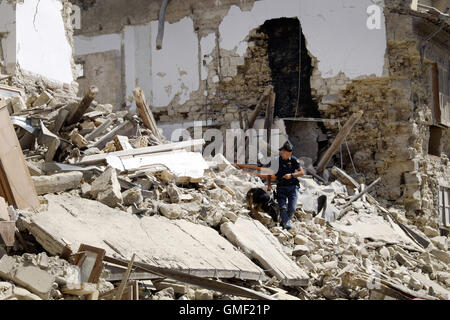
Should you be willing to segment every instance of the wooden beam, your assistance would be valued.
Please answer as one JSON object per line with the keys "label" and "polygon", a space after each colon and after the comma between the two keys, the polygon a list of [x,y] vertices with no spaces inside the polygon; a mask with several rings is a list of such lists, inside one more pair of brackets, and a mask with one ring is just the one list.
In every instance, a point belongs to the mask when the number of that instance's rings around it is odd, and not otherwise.
{"label": "wooden beam", "polygon": [[123,292],[127,283],[134,263],[135,255],[134,253],[129,263],[126,271],[124,275],[117,291],[117,293],[114,298],[114,300],[121,300]]}
{"label": "wooden beam", "polygon": [[165,15],[167,7],[170,0],[163,0],[160,10],[159,16],[158,31],[156,41],[156,49],[161,51],[162,47],[162,43],[164,35],[164,34]]}
{"label": "wooden beam", "polygon": [[341,212],[339,216],[338,215],[337,220],[341,219],[346,213],[350,211],[351,210],[349,210],[352,203],[360,198],[372,189],[381,179],[381,177],[372,182],[368,187],[365,188],[359,193],[353,196],[347,204],[343,207]]}
{"label": "wooden beam", "polygon": [[4,99],[0,99],[0,184],[1,196],[5,198],[9,205],[14,205],[19,209],[23,209],[30,208],[37,209],[40,205],[26,162],[15,131]]}
{"label": "wooden beam", "polygon": [[97,95],[99,91],[97,87],[92,85],[89,89],[89,90],[80,103],[73,113],[66,122],[68,126],[69,125],[79,122],[81,118],[86,111],[90,106],[92,102],[95,98]]}
{"label": "wooden beam", "polygon": [[329,148],[325,153],[321,159],[318,165],[317,170],[318,173],[322,173],[328,163],[334,154],[338,149],[350,132],[356,123],[363,115],[363,111],[359,111],[351,116],[347,121],[338,134]]}
{"label": "wooden beam", "polygon": [[53,129],[53,133],[58,134],[67,118],[70,112],[67,109],[63,108],[59,110],[58,115],[55,121],[55,123]]}
{"label": "wooden beam", "polygon": [[122,132],[130,130],[135,127],[134,124],[127,120],[124,121],[124,122],[99,139],[98,141],[93,144],[93,147],[96,147],[100,149],[104,148],[108,142],[113,140],[114,136],[118,134],[120,132]]}
{"label": "wooden beam", "polygon": [[163,137],[158,129],[157,125],[152,112],[148,105],[147,104],[145,96],[143,90],[140,88],[136,88],[133,92],[138,110],[141,117],[146,127],[151,130],[155,137],[161,140],[163,139]]}
{"label": "wooden beam", "polygon": [[276,95],[274,91],[272,90],[270,94],[268,103],[267,105],[265,122],[265,126],[264,126],[267,131],[267,141],[268,145],[270,145],[271,139],[271,134],[273,121],[275,104]]}
{"label": "wooden beam", "polygon": [[[181,282],[202,287],[207,289],[225,293],[238,296],[246,297],[252,299],[273,300],[277,300],[277,299],[251,289],[219,281],[203,278],[178,271],[169,269],[160,268],[137,262],[136,265],[136,270],[155,274],[164,278],[169,278]],[[107,256],[106,255],[104,261],[122,266],[128,266],[127,262],[122,260]]]}
{"label": "wooden beam", "polygon": [[273,88],[272,86],[267,86],[269,87],[266,87],[260,99],[257,104],[248,121],[249,128],[253,128],[255,122],[257,117],[261,111],[261,109],[263,105],[263,103],[267,98],[270,94]]}
{"label": "wooden beam", "polygon": [[104,131],[113,123],[113,119],[109,118],[106,121],[96,128],[90,133],[85,136],[85,139],[89,141],[93,141],[96,137],[101,136]]}
{"label": "wooden beam", "polygon": [[441,123],[441,109],[440,103],[439,82],[439,70],[438,65],[437,63],[433,63],[432,68],[432,82],[433,104],[433,123]]}

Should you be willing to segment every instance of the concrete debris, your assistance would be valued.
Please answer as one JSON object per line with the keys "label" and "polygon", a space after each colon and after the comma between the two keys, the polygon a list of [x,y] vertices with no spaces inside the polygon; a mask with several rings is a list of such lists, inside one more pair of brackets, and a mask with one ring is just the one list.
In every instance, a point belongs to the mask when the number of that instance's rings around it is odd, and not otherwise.
{"label": "concrete debris", "polygon": [[182,209],[180,205],[176,204],[164,204],[159,207],[161,214],[170,219],[177,219],[184,216],[188,214],[187,210]]}
{"label": "concrete debris", "polygon": [[60,173],[49,176],[33,176],[32,178],[36,191],[38,195],[68,191],[80,187],[83,176],[82,172],[67,172],[65,173]]}
{"label": "concrete debris", "polygon": [[124,205],[129,206],[134,204],[139,205],[143,202],[143,198],[141,190],[139,187],[134,187],[122,193],[123,203]]}
{"label": "concrete debris", "polygon": [[286,255],[283,250],[283,245],[270,233],[268,229],[259,222],[248,218],[240,218],[234,223],[227,222],[221,225],[221,232],[233,243],[238,246],[249,256],[258,260],[261,265],[286,285],[306,286],[308,283],[308,275]]}
{"label": "concrete debris", "polygon": [[112,167],[108,167],[103,173],[92,182],[90,194],[99,201],[111,207],[114,207],[118,204],[123,202],[120,185],[117,176],[116,170]]}
{"label": "concrete debris", "polygon": [[[268,23],[250,32],[246,57],[230,56],[229,50],[208,54],[200,67],[207,89],[189,93],[193,100],[178,106],[185,97],[176,92],[169,106],[156,106],[161,94],[153,91],[154,109],[148,103],[141,88],[133,90],[136,108],[130,107],[132,100],[112,105],[100,101],[123,91],[113,85],[107,93],[79,78],[84,96],[77,97],[78,83],[58,84],[43,78],[33,79],[22,73],[5,78],[0,73],[0,82],[6,119],[11,115],[12,129],[6,133],[18,141],[12,150],[24,155],[32,184],[22,178],[20,188],[8,183],[0,191],[0,300],[49,300],[112,299],[119,290],[118,285],[128,265],[103,269],[103,262],[89,250],[78,250],[82,244],[106,251],[106,258],[126,261],[136,255],[136,263],[121,295],[123,299],[182,300],[233,299],[237,297],[208,289],[207,278],[219,278],[223,285],[236,283],[271,298],[287,300],[310,299],[450,299],[450,259],[448,229],[438,219],[440,200],[448,198],[449,151],[448,115],[442,106],[442,119],[429,107],[449,98],[435,82],[430,95],[430,75],[433,70],[433,81],[444,79],[428,57],[420,64],[416,41],[388,40],[386,76],[351,79],[344,72],[325,80],[317,68],[317,58],[312,57],[311,96],[318,104],[317,116],[330,118],[307,119],[307,123],[318,120],[322,125],[314,129],[303,150],[296,149],[307,175],[300,178],[299,195],[290,231],[284,230],[265,212],[250,213],[246,204],[246,193],[252,188],[265,188],[261,173],[246,172],[215,149],[214,157],[203,157],[205,139],[167,141],[163,134],[171,133],[177,120],[186,124],[201,113],[214,114],[215,120],[205,119],[215,129],[242,128],[282,128],[279,142],[294,140],[310,129],[288,136],[289,122],[303,119],[273,121],[274,88],[270,89],[265,119],[257,119],[269,91],[260,96],[264,85],[272,82],[270,35],[256,30],[271,28]],[[137,270],[137,266],[181,273],[176,280]],[[277,93],[278,113],[289,115],[287,95]],[[33,202],[10,203],[30,193],[33,185],[39,198],[33,193]],[[205,277],[205,288],[189,284],[189,276]],[[337,167],[326,167],[336,160],[353,169],[352,176]],[[9,152],[3,151],[1,166],[6,162],[14,169],[18,157],[8,158]],[[338,150],[345,137],[351,162]],[[386,21],[392,20],[391,0],[386,6]],[[10,182],[15,171],[11,169],[1,182]],[[258,165],[262,164],[269,154],[258,153]],[[259,141],[268,152],[272,147],[259,136]],[[211,65],[219,65],[223,79],[218,76]],[[211,110],[201,107],[207,95]],[[89,283],[90,272],[96,273],[96,283]],[[210,63],[215,55],[222,56],[220,63]],[[168,81],[170,77],[159,69],[158,75]],[[243,92],[250,97],[238,98],[236,92]],[[420,85],[421,75],[427,75],[424,86]],[[396,38],[390,27],[386,37]],[[340,126],[330,127],[345,120],[344,131]],[[87,264],[93,268],[87,275]],[[434,54],[431,40],[429,51]]]}
{"label": "concrete debris", "polygon": [[174,290],[171,286],[160,291],[153,295],[152,300],[173,300],[175,299],[175,295]]}

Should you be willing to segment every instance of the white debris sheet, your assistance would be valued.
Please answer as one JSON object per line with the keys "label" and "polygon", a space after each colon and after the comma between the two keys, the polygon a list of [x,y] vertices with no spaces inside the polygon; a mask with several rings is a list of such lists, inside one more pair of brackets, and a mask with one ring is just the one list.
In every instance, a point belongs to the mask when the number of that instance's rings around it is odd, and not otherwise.
{"label": "white debris sheet", "polygon": [[137,261],[157,267],[183,271],[193,275],[205,277],[231,278],[236,277],[241,279],[262,280],[267,278],[262,270],[216,231],[211,228],[191,223],[184,220],[170,220],[162,216],[141,217],[108,207],[96,201],[76,197],[66,194],[45,196],[48,204],[42,207],[39,213],[24,213],[26,217],[21,219],[29,231],[48,252],[56,255],[61,254],[65,242],[69,244],[72,250],[76,252],[82,243],[106,249],[107,254],[129,260],[134,252]]}
{"label": "white debris sheet", "polygon": [[282,245],[276,237],[262,224],[258,221],[253,219],[239,217],[235,223],[228,222],[221,225],[221,232],[233,243],[238,246],[250,257],[257,260],[264,268],[267,272],[275,276],[284,284],[290,286],[306,286],[309,280],[309,276],[289,257],[285,254]]}

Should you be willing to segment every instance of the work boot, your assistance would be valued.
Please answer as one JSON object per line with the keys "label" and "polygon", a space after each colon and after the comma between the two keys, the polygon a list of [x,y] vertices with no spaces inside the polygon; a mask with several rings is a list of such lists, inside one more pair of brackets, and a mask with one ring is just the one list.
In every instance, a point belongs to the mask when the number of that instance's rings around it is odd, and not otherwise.
{"label": "work boot", "polygon": [[292,229],[292,226],[289,220],[286,223],[282,222],[281,223],[281,227],[284,229],[288,231]]}

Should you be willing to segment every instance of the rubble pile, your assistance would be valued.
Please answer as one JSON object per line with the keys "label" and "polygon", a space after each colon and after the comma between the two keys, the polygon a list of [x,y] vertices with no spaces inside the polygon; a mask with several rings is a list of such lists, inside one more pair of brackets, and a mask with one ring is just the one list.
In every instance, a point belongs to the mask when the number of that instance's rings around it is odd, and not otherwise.
{"label": "rubble pile", "polygon": [[[188,300],[241,299],[255,296],[276,299],[450,299],[449,240],[430,226],[423,232],[409,225],[403,208],[384,209],[369,193],[363,195],[360,184],[335,167],[331,171],[334,181],[327,183],[317,177],[312,166],[306,166],[310,174],[302,178],[297,210],[290,231],[284,230],[266,213],[253,214],[247,209],[246,194],[252,188],[264,188],[264,182],[255,174],[238,169],[221,154],[205,160],[199,152],[186,151],[205,142],[196,140],[173,143],[167,142],[153,122],[151,113],[136,90],[139,115],[131,115],[127,110],[114,112],[112,106],[98,104],[94,101],[97,88],[93,87],[83,99],[58,95],[50,90],[46,90],[25,100],[19,97],[9,99],[8,106],[41,206],[50,206],[48,196],[64,199],[68,196],[113,208],[111,212],[125,219],[123,215],[144,221],[144,217],[158,218],[145,223],[167,223],[164,228],[177,227],[196,232],[192,225],[202,225],[248,259],[259,275],[248,273],[248,279],[228,276],[215,285],[233,284],[242,290],[239,295],[206,289],[197,281],[197,285],[168,277],[137,277],[128,282],[132,270],[150,274],[148,261],[141,261],[133,267],[133,259],[123,253],[125,249],[103,238],[103,242],[116,253],[112,256],[100,247],[89,247],[90,243],[82,244],[77,252],[70,242],[51,233],[56,230],[43,230],[52,240],[36,237],[37,222],[29,219],[38,213],[6,207],[5,221],[15,223],[17,240],[12,247],[0,246],[0,299],[52,300],[71,299],[179,299]],[[82,221],[71,202],[60,204],[70,215]],[[119,277],[113,275],[111,267],[103,268],[105,262],[120,266]],[[261,249],[255,239],[262,239],[267,247]],[[319,210],[318,201],[326,201],[323,209]],[[271,259],[266,250],[279,259]],[[93,225],[100,231],[104,225]],[[176,259],[168,254],[167,260]]]}
{"label": "rubble pile", "polygon": [[139,116],[130,114],[128,110],[113,112],[113,106],[108,104],[99,104],[94,100],[98,90],[94,85],[83,99],[72,96],[67,93],[63,94],[55,92],[48,88],[42,91],[39,95],[35,93],[28,95],[26,100],[23,96],[14,96],[7,100],[7,106],[10,112],[12,121],[17,128],[17,134],[26,158],[30,160],[30,165],[33,169],[31,173],[47,172],[45,162],[75,163],[77,159],[83,156],[97,154],[104,152],[112,152],[132,148],[140,148],[165,143],[143,124]]}

